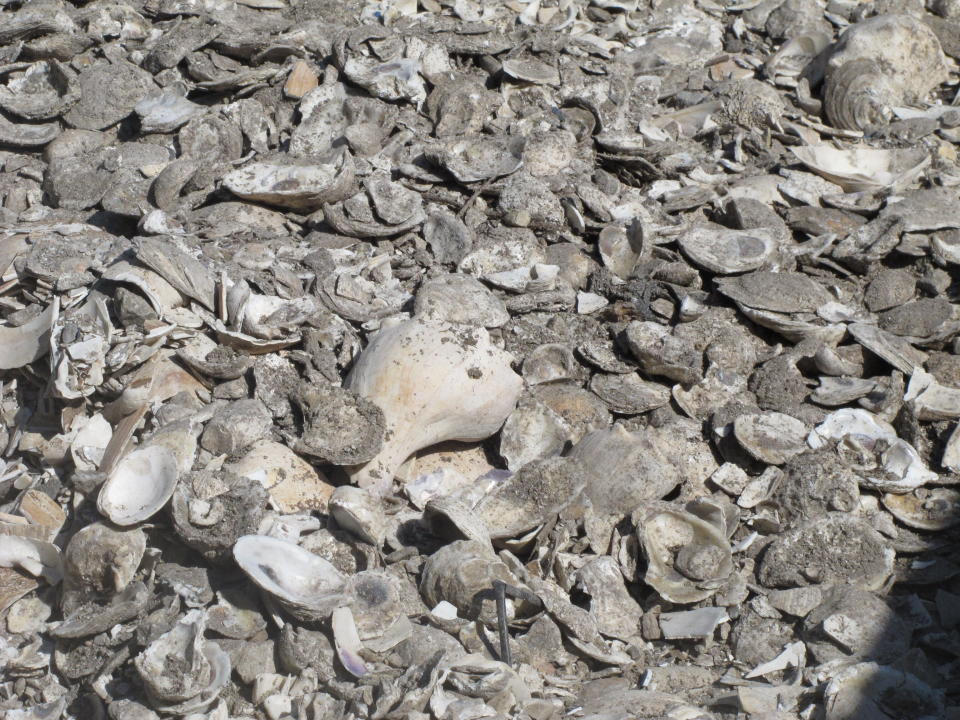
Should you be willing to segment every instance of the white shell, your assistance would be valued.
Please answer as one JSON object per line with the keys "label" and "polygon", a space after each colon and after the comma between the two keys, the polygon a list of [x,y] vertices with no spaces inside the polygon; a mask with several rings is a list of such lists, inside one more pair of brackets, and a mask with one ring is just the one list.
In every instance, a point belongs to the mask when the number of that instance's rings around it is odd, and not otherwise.
{"label": "white shell", "polygon": [[858,147],[839,149],[827,143],[790,148],[791,152],[806,166],[828,180],[841,186],[845,192],[871,191],[875,192],[892,188],[904,188],[913,183],[930,163],[930,155],[919,148],[900,149],[877,149],[866,147]]}
{"label": "white shell", "polygon": [[336,607],[350,603],[343,593],[345,578],[331,563],[319,556],[291,543],[271,537],[258,535],[247,535],[236,541],[233,552],[235,560],[241,568],[258,586],[272,595],[293,617],[309,621],[326,618]]}
{"label": "white shell", "polygon": [[156,445],[136,449],[124,457],[118,464],[100,490],[97,503],[99,511],[117,525],[128,526],[145,521],[161,509],[172,496],[179,478],[176,457],[167,447]]}
{"label": "white shell", "polygon": [[712,224],[704,224],[692,227],[678,239],[678,243],[683,251],[695,265],[712,272],[725,275],[756,270],[773,257],[779,245],[772,231],[761,228],[746,230],[735,230]]}
{"label": "white shell", "polygon": [[380,330],[361,354],[344,385],[378,405],[386,418],[387,437],[376,458],[352,471],[352,480],[362,487],[372,487],[382,493],[388,490],[398,467],[417,450],[448,440],[476,441],[484,439],[497,432],[514,407],[522,389],[522,380],[511,368],[512,356],[492,344],[486,329],[451,325],[422,318],[414,318],[394,326]]}

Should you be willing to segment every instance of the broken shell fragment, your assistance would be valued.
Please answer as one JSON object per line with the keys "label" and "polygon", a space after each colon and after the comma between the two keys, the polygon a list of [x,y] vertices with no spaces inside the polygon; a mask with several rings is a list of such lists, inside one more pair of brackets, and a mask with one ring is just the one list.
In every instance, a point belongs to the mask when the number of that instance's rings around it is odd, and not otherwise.
{"label": "broken shell fragment", "polygon": [[383,543],[386,524],[380,497],[361,488],[344,485],[335,490],[329,499],[329,511],[340,527],[352,533],[366,542],[378,547]]}
{"label": "broken shell fragment", "polygon": [[930,163],[930,155],[920,149],[894,149],[890,150],[859,147],[839,149],[825,144],[789,148],[791,152],[805,165],[826,179],[839,185],[847,192],[874,192],[890,189],[902,189],[910,186]]}
{"label": "broken shell fragment", "polygon": [[912,493],[906,494],[885,493],[881,499],[883,505],[899,520],[909,527],[929,531],[940,531],[960,523],[960,492],[947,488],[919,488]]}
{"label": "broken shell fragment", "polygon": [[329,561],[290,542],[262,535],[247,535],[237,540],[233,550],[235,561],[251,580],[277,600],[278,604],[294,617],[307,622],[327,618],[336,607],[348,604],[348,596],[343,592],[346,579]]}
{"label": "broken shell fragment", "polygon": [[357,360],[344,386],[379,406],[386,420],[387,437],[377,455],[369,462],[351,472],[352,480],[362,487],[371,487],[383,495],[388,490],[398,467],[417,450],[448,440],[477,441],[490,436],[499,429],[515,405],[522,389],[522,380],[511,368],[511,356],[493,345],[485,328],[450,325],[422,318],[415,318],[378,332]]}
{"label": "broken shell fragment", "polygon": [[682,604],[698,602],[712,596],[733,572],[732,552],[725,534],[709,523],[692,514],[661,503],[654,503],[651,507],[639,510],[636,516],[640,543],[649,564],[643,579],[667,601]]}
{"label": "broken shell fragment", "polygon": [[160,444],[136,449],[121,459],[100,490],[97,501],[97,506],[101,513],[117,525],[128,526],[143,522],[162,509],[174,492],[179,476],[176,457],[170,449]]}
{"label": "broken shell fragment", "polygon": [[739,443],[754,458],[773,465],[779,465],[807,449],[806,439],[807,431],[806,426],[799,420],[783,413],[768,412],[760,414],[744,414],[737,417],[734,423],[734,433]]}

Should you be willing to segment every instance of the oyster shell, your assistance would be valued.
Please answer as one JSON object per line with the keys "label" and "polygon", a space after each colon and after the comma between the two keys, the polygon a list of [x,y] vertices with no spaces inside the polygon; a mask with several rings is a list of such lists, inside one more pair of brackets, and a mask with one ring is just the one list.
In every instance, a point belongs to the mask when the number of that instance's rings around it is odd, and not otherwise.
{"label": "oyster shell", "polygon": [[678,239],[679,246],[695,265],[715,273],[724,275],[741,273],[758,269],[771,259],[778,249],[778,243],[773,231],[762,228],[747,230],[731,230],[718,225],[696,225]]}
{"label": "oyster shell", "polygon": [[179,478],[176,455],[168,448],[158,444],[136,449],[124,457],[113,470],[101,489],[97,501],[99,511],[117,525],[128,526],[145,521],[161,509],[172,496]]}
{"label": "oyster shell", "polygon": [[223,179],[224,186],[240,198],[259,201],[271,205],[305,213],[320,209],[324,204],[343,200],[351,194],[354,185],[354,163],[347,151],[337,151],[328,157],[299,162],[289,159],[273,161],[258,161],[229,172]]}
{"label": "oyster shell", "polygon": [[376,547],[380,547],[383,542],[386,529],[386,519],[384,515],[380,497],[360,488],[347,485],[337,487],[329,499],[329,511],[339,526]]}
{"label": "oyster shell", "polygon": [[162,712],[182,715],[203,710],[213,703],[230,677],[231,663],[228,655],[214,642],[205,640],[203,633],[206,625],[206,612],[195,608],[179,619],[172,629],[155,640],[134,661],[151,704]]}
{"label": "oyster shell", "polygon": [[248,535],[238,539],[232,550],[237,563],[253,582],[276,599],[279,605],[297,619],[308,621],[324,619],[336,608],[350,603],[344,591],[346,578],[327,560],[292,543],[263,535]]}
{"label": "oyster shell", "polygon": [[65,112],[80,99],[80,90],[74,74],[68,67],[56,60],[52,59],[35,63],[24,68],[23,72],[13,72],[8,75],[6,85],[0,85],[0,107],[16,116],[32,122],[52,119]]}
{"label": "oyster shell", "polygon": [[835,127],[858,130],[890,120],[893,106],[920,104],[930,91],[946,79],[947,65],[940,43],[933,31],[917,18],[906,14],[887,14],[877,16],[852,25],[843,33],[833,49],[827,62],[824,101],[826,116]]}
{"label": "oyster shell", "polygon": [[661,503],[655,503],[635,514],[639,540],[649,564],[643,579],[667,601],[682,604],[698,602],[714,595],[734,570],[731,548],[724,533],[713,525],[692,514]]}
{"label": "oyster shell", "polygon": [[447,324],[422,318],[414,318],[378,332],[357,360],[344,385],[379,406],[386,420],[387,437],[377,455],[368,463],[352,470],[351,479],[362,487],[372,487],[382,494],[388,490],[398,467],[416,451],[446,440],[476,441],[484,439],[498,430],[514,407],[522,389],[522,380],[510,367],[512,356],[492,345],[485,329]]}
{"label": "oyster shell", "polygon": [[454,139],[425,151],[426,156],[433,162],[446,170],[460,182],[478,182],[511,174],[522,166],[522,141],[513,138],[482,136],[469,136]]}
{"label": "oyster shell", "polygon": [[791,152],[803,163],[812,170],[828,180],[841,186],[845,192],[876,192],[889,189],[903,189],[914,183],[930,163],[929,154],[920,149],[876,149],[867,147],[837,148],[826,144],[790,148]]}

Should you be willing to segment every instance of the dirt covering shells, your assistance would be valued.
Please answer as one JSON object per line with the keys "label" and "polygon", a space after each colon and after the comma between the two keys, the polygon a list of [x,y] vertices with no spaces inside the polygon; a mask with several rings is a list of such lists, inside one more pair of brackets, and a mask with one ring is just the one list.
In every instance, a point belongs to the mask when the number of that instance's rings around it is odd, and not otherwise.
{"label": "dirt covering shells", "polygon": [[9,720],[960,720],[960,0],[0,0],[0,717]]}

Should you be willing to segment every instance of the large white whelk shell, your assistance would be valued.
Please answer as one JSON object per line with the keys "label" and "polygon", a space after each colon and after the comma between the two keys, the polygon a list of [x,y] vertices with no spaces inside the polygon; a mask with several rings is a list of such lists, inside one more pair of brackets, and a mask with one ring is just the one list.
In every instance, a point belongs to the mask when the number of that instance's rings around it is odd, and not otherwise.
{"label": "large white whelk shell", "polygon": [[99,511],[117,525],[130,526],[144,521],[163,508],[174,492],[179,476],[176,457],[170,449],[161,445],[153,445],[134,450],[120,461],[100,490],[97,503]]}
{"label": "large white whelk shell", "polygon": [[727,538],[717,527],[690,513],[657,502],[642,514],[638,526],[639,538],[649,566],[643,579],[666,600],[680,604],[698,602],[712,596],[733,571],[732,552]]}
{"label": "large white whelk shell", "polygon": [[352,480],[362,487],[373,488],[382,493],[388,490],[398,467],[417,450],[448,440],[475,441],[484,439],[497,432],[516,404],[522,389],[522,380],[511,368],[511,355],[492,344],[486,329],[445,323],[418,317],[379,331],[361,354],[344,385],[379,406],[386,420],[387,437],[376,457],[352,471]]}
{"label": "large white whelk shell", "polygon": [[277,599],[278,603],[293,616],[301,620],[312,621],[327,617],[337,607],[349,604],[349,599],[343,592],[346,579],[331,563],[319,556],[289,542],[266,536],[248,535],[239,539],[234,546],[234,557],[241,569],[261,588]]}
{"label": "large white whelk shell", "polygon": [[229,678],[231,667],[229,657],[216,643],[206,641],[203,635],[206,623],[206,614],[203,610],[195,609],[188,612],[172,629],[155,640],[134,661],[152,705],[163,713],[182,714],[203,710],[213,702]]}

